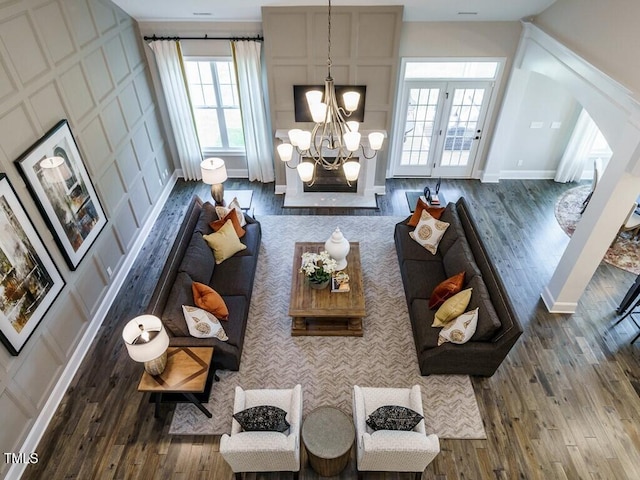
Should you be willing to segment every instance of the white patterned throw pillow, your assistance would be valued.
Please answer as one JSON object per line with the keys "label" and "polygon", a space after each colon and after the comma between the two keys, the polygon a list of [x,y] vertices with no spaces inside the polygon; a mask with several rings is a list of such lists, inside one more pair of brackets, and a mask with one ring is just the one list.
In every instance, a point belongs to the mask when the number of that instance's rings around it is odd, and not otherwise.
{"label": "white patterned throw pillow", "polygon": [[434,255],[436,254],[438,245],[442,237],[450,224],[433,218],[426,210],[423,210],[418,223],[414,231],[409,233],[410,237],[421,245]]}
{"label": "white patterned throw pillow", "polygon": [[449,323],[440,331],[438,341],[439,346],[447,342],[458,344],[463,344],[470,340],[476,331],[478,318],[478,308],[461,315]]}
{"label": "white patterned throw pillow", "polygon": [[237,217],[241,227],[246,226],[246,220],[237,198],[235,197],[226,207],[222,206],[215,206],[216,213],[220,219],[224,219],[227,215],[227,214],[233,210],[235,210]]}
{"label": "white patterned throw pillow", "polygon": [[228,338],[219,320],[212,314],[204,310],[197,307],[183,305],[182,307],[185,320],[187,324],[191,336],[199,338],[217,338],[222,341],[227,341]]}

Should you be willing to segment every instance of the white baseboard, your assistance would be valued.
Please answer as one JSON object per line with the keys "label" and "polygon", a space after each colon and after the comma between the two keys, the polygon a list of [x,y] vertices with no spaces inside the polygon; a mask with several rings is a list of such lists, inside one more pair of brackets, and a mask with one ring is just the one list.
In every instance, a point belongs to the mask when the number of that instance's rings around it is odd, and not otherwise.
{"label": "white baseboard", "polygon": [[374,185],[373,190],[374,194],[381,195],[386,195],[386,186],[384,185]]}
{"label": "white baseboard", "polygon": [[556,174],[556,170],[544,170],[540,171],[532,170],[502,170],[499,175],[500,179],[532,180],[542,180],[553,179]]}
{"label": "white baseboard", "polygon": [[541,297],[549,313],[568,314],[572,314],[576,312],[578,304],[575,302],[557,302],[549,290],[546,285],[541,295]]}
{"label": "white baseboard", "polygon": [[282,195],[280,194],[285,194],[286,192],[287,187],[285,183],[284,185],[275,185],[275,189],[274,193],[277,194]]}
{"label": "white baseboard", "polygon": [[[117,272],[103,299],[82,338],[77,346],[39,415],[36,419],[20,449],[19,452],[36,452],[39,443],[85,356],[125,280],[152,228],[171,192],[179,176],[176,170],[169,180],[132,246],[121,267]],[[13,464],[7,472],[6,480],[20,479],[28,464],[24,464]]]}

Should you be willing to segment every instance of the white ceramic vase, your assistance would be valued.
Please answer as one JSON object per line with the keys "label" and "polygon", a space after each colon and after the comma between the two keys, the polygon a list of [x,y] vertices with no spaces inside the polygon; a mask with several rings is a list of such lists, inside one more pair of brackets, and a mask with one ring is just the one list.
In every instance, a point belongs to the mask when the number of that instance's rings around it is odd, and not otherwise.
{"label": "white ceramic vase", "polygon": [[350,250],[350,245],[347,239],[343,235],[339,228],[336,228],[330,237],[325,243],[325,249],[329,254],[337,263],[337,269],[342,270],[346,268],[347,264],[346,258]]}

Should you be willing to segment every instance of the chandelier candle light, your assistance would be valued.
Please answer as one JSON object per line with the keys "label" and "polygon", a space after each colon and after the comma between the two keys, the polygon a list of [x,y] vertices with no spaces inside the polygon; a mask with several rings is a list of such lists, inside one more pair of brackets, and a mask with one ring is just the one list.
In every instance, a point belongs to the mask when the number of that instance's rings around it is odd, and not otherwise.
{"label": "chandelier candle light", "polygon": [[[311,132],[298,129],[293,129],[288,132],[290,143],[281,143],[277,148],[281,160],[287,164],[292,160],[294,146],[302,158],[307,158],[313,161],[300,161],[296,167],[301,180],[313,186],[315,179],[315,169],[319,166],[327,170],[336,170],[342,167],[348,184],[358,179],[360,164],[353,155],[358,149],[362,149],[362,155],[367,159],[371,159],[382,146],[384,139],[384,134],[380,132],[372,132],[368,134],[370,148],[375,152],[368,157],[360,141],[359,122],[347,120],[358,107],[360,94],[354,91],[348,91],[343,94],[344,109],[337,103],[334,81],[331,75],[331,0],[328,1],[328,47],[327,66],[328,72],[325,81],[324,96],[321,91],[313,90],[306,93],[306,99],[315,125]],[[329,151],[331,156],[325,157],[323,150]]]}

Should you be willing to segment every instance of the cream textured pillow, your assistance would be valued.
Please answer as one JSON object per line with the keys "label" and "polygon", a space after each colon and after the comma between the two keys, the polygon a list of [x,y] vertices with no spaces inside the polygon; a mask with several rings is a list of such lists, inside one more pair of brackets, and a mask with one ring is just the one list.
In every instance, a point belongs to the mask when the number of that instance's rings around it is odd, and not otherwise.
{"label": "cream textured pillow", "polygon": [[196,307],[183,305],[182,307],[184,316],[186,322],[191,336],[199,338],[217,338],[222,341],[227,341],[228,338],[219,320],[212,314],[202,309]]}
{"label": "cream textured pillow", "polygon": [[234,198],[227,207],[221,206],[215,206],[216,213],[220,219],[224,219],[230,212],[235,210],[237,217],[241,227],[246,226],[246,220],[244,216],[243,212],[240,206],[239,202],[235,196]]}
{"label": "cream textured pillow", "polygon": [[468,288],[447,299],[438,309],[435,314],[434,321],[431,327],[442,327],[462,314],[466,310],[471,298],[472,288]]}
{"label": "cream textured pillow", "polygon": [[247,246],[241,243],[231,221],[232,220],[227,220],[222,228],[216,232],[208,235],[203,235],[203,237],[209,246],[213,250],[216,264],[219,264],[232,256],[236,253],[247,248]]}
{"label": "cream textured pillow", "polygon": [[438,245],[441,239],[449,225],[448,223],[435,219],[424,209],[421,214],[420,219],[414,231],[409,233],[410,237],[421,245],[434,255],[436,254]]}
{"label": "cream textured pillow", "polygon": [[448,324],[439,332],[438,345],[448,342],[459,344],[463,344],[470,340],[476,331],[478,319],[478,308],[477,308],[459,316],[454,320]]}

